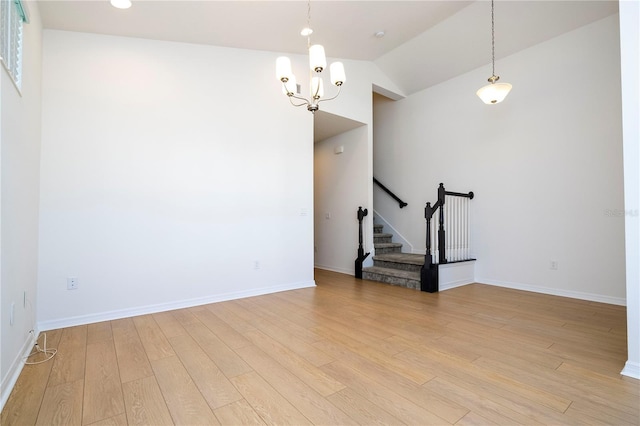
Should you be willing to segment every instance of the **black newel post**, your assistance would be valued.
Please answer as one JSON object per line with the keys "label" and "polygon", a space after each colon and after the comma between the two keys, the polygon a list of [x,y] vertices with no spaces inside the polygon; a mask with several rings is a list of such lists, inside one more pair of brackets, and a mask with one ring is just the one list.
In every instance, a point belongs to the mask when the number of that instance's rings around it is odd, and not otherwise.
{"label": "black newel post", "polygon": [[361,279],[362,277],[362,268],[363,262],[370,253],[364,253],[363,242],[363,221],[364,217],[368,215],[368,210],[366,209],[363,210],[362,207],[358,207],[357,217],[359,224],[359,246],[357,252],[357,257],[355,261],[355,277]]}
{"label": "black newel post", "polygon": [[438,292],[438,265],[432,263],[431,232],[431,219],[438,203],[433,208],[430,202],[428,202],[425,208],[426,230],[426,246],[425,261],[421,269],[421,291],[432,292],[430,293]]}
{"label": "black newel post", "polygon": [[444,221],[444,208],[446,192],[442,182],[441,184],[440,182],[438,190],[438,204],[440,205],[439,218],[438,240],[439,260],[439,264],[443,264],[447,263],[446,254],[446,243]]}

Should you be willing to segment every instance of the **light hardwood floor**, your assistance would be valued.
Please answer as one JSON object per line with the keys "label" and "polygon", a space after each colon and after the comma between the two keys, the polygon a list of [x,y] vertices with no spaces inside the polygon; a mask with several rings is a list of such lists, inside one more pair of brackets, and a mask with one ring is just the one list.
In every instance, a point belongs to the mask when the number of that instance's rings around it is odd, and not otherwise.
{"label": "light hardwood floor", "polygon": [[639,425],[640,381],[618,375],[626,360],[626,309],[622,307],[474,284],[431,295],[320,270],[316,270],[317,287],[47,332],[49,344],[58,348],[58,355],[47,363],[25,367],[1,415],[2,425],[108,425],[319,424],[326,425],[377,424],[440,425],[589,424]]}

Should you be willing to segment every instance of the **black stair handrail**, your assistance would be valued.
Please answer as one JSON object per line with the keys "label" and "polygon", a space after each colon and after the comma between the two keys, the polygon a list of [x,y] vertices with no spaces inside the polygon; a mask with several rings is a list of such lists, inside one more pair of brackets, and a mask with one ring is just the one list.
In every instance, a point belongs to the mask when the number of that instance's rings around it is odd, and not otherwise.
{"label": "black stair handrail", "polygon": [[357,252],[357,257],[355,261],[355,277],[361,279],[362,279],[362,269],[364,260],[371,254],[369,252],[365,254],[363,246],[363,221],[364,217],[368,215],[368,210],[365,208],[364,210],[360,205],[357,212],[357,219],[359,223],[359,246]]}
{"label": "black stair handrail", "polygon": [[408,205],[407,203],[402,200],[384,185],[374,177],[373,178],[373,182],[378,185],[378,186],[395,200],[399,203],[399,207],[402,208]]}
{"label": "black stair handrail", "polygon": [[421,291],[434,292],[438,291],[438,266],[432,262],[431,243],[431,219],[436,210],[440,209],[439,214],[438,240],[439,260],[439,264],[444,264],[448,263],[446,256],[446,237],[444,223],[444,212],[445,198],[447,195],[474,199],[474,191],[466,193],[453,192],[445,190],[443,183],[440,183],[438,189],[438,199],[432,207],[431,202],[426,203],[425,211],[426,227],[426,244],[425,261],[421,271]]}

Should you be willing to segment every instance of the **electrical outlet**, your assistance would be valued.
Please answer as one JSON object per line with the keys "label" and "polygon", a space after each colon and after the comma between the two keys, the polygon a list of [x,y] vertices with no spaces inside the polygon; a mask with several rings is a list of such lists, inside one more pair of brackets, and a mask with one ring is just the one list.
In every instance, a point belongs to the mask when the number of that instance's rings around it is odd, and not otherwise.
{"label": "electrical outlet", "polygon": [[77,277],[68,277],[67,280],[67,289],[70,290],[74,290],[78,289],[78,281]]}
{"label": "electrical outlet", "polygon": [[551,261],[550,264],[550,269],[553,270],[558,270],[558,262],[556,261]]}
{"label": "electrical outlet", "polygon": [[255,261],[254,264],[254,270],[259,270],[260,268],[260,263],[259,261]]}

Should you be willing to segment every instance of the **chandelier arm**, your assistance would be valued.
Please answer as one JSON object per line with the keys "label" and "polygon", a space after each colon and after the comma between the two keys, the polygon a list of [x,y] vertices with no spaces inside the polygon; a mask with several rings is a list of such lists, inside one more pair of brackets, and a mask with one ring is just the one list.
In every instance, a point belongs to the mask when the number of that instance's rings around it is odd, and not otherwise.
{"label": "chandelier arm", "polygon": [[[293,95],[291,96],[289,96],[290,103],[294,106],[298,107],[301,106],[310,105],[310,103],[307,99]],[[298,99],[304,101],[304,103],[297,104],[293,102],[292,98]]]}
{"label": "chandelier arm", "polygon": [[320,99],[317,102],[318,105],[320,102],[329,101],[337,98],[339,95],[341,91],[342,85],[341,85],[339,86],[338,87],[338,91],[336,95],[330,98]]}

